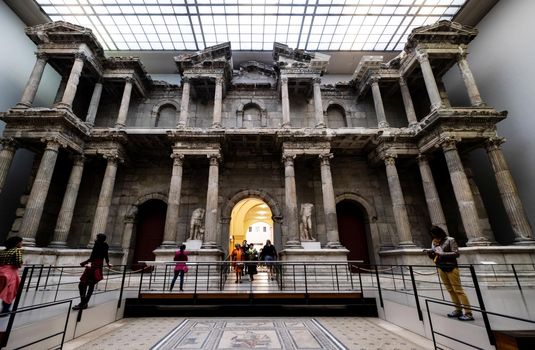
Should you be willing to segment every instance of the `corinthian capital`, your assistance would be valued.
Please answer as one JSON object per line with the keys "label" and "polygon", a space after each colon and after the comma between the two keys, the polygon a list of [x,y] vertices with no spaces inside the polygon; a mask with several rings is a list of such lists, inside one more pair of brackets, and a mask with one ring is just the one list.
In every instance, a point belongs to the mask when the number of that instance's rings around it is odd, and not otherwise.
{"label": "corinthian capital", "polygon": [[220,154],[208,154],[207,157],[209,160],[210,166],[214,166],[213,165],[217,166],[219,163],[221,156]]}
{"label": "corinthian capital", "polygon": [[460,143],[460,139],[453,136],[449,136],[445,137],[439,141],[439,146],[445,151],[452,150],[456,149],[456,145],[459,141]]}
{"label": "corinthian capital", "polygon": [[58,151],[60,147],[64,148],[68,147],[65,141],[56,136],[48,136],[42,138],[41,141],[42,142],[46,144],[45,149],[48,150]]}
{"label": "corinthian capital", "polygon": [[182,166],[183,164],[184,158],[185,158],[184,154],[178,154],[174,153],[170,156],[173,160],[173,166]]}
{"label": "corinthian capital", "polygon": [[321,84],[321,78],[317,77],[316,77],[312,79],[314,85],[315,84],[319,84],[317,85]]}
{"label": "corinthian capital", "polygon": [[76,52],[74,56],[76,58],[74,59],[85,61],[87,58],[86,54],[83,52]]}
{"label": "corinthian capital", "polygon": [[284,76],[283,78],[282,76],[280,80],[283,85],[287,85],[288,83],[288,78]]}
{"label": "corinthian capital", "polygon": [[323,154],[320,154],[319,156],[321,164],[322,165],[330,165],[330,159],[332,159],[334,157],[332,153],[327,153]]}
{"label": "corinthian capital", "polygon": [[385,165],[395,165],[395,160],[397,157],[397,155],[393,153],[385,153],[382,157],[383,162],[384,160]]}
{"label": "corinthian capital", "polygon": [[429,56],[427,52],[423,50],[417,50],[416,52],[416,56],[419,62],[429,61]]}
{"label": "corinthian capital", "polygon": [[485,143],[485,144],[487,151],[489,151],[493,150],[500,149],[501,145],[507,140],[505,138],[496,136],[497,137],[492,137],[487,139]]}
{"label": "corinthian capital", "polygon": [[0,145],[2,145],[2,148],[5,149],[10,149],[15,150],[18,146],[17,141],[13,138],[3,138],[1,139],[0,140]]}
{"label": "corinthian capital", "polygon": [[215,79],[215,84],[218,85],[222,85],[224,80],[224,78],[220,76]]}
{"label": "corinthian capital", "polygon": [[372,85],[373,86],[374,84],[378,84],[380,80],[380,77],[377,75],[373,75],[373,77],[372,75],[369,81],[371,86]]}
{"label": "corinthian capital", "polygon": [[36,52],[35,54],[37,58],[38,59],[46,61],[49,59],[49,55],[47,53],[41,52]]}
{"label": "corinthian capital", "polygon": [[282,160],[285,166],[292,166],[294,165],[294,161],[296,157],[296,155],[294,154],[283,154],[282,156]]}

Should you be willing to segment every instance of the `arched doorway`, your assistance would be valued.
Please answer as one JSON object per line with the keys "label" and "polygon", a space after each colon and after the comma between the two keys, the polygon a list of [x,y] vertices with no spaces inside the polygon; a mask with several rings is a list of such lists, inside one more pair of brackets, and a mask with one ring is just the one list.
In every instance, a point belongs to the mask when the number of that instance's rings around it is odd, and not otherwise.
{"label": "arched doorway", "polygon": [[349,249],[348,260],[362,260],[365,264],[369,264],[370,260],[369,256],[365,222],[365,213],[361,206],[356,202],[345,198],[336,205],[337,217],[340,241],[342,245]]}
{"label": "arched doorway", "polygon": [[157,199],[151,199],[138,206],[137,220],[136,241],[132,263],[135,264],[139,261],[146,261],[155,260],[154,250],[160,246],[163,240],[166,216],[167,204],[161,200]]}
{"label": "arched doorway", "polygon": [[229,252],[231,252],[235,243],[242,243],[245,239],[249,243],[253,243],[258,251],[262,248],[268,238],[274,244],[273,224],[271,208],[262,200],[257,198],[245,198],[238,202],[232,209],[231,216],[229,234]]}

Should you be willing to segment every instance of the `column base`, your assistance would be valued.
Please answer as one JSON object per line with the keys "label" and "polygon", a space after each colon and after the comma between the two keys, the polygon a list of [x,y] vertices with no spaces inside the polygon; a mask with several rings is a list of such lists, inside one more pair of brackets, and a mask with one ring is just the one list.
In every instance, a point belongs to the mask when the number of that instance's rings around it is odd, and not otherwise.
{"label": "column base", "polygon": [[345,249],[345,247],[339,242],[327,242],[325,248],[332,249]]}
{"label": "column base", "polygon": [[24,109],[31,108],[32,106],[33,105],[29,103],[19,102],[15,105],[15,107],[13,108]]}
{"label": "column base", "polygon": [[284,246],[284,249],[303,249],[303,247],[300,242],[296,240],[291,240],[293,241],[287,241]]}
{"label": "column base", "polygon": [[72,106],[68,104],[60,102],[54,105],[55,108],[63,109],[72,110]]}
{"label": "column base", "polygon": [[291,126],[292,125],[288,122],[286,123],[284,123],[280,126],[283,128],[290,128]]}
{"label": "column base", "polygon": [[379,128],[388,128],[390,127],[388,122],[384,121],[385,122],[379,122],[378,125]]}
{"label": "column base", "polygon": [[211,127],[211,128],[215,128],[217,129],[222,128],[221,124],[219,123],[213,123]]}
{"label": "column base", "polygon": [[35,239],[36,238],[22,237],[23,241],[23,246],[34,247],[36,246]]}
{"label": "column base", "polygon": [[530,245],[535,245],[535,240],[532,238],[518,237],[520,238],[515,238],[515,240],[513,243],[513,245],[517,246]]}
{"label": "column base", "polygon": [[417,246],[411,241],[402,241],[401,243],[400,241],[397,247],[399,249],[413,248],[417,248]]}
{"label": "column base", "polygon": [[160,246],[158,249],[168,249],[177,248],[178,246],[179,245],[175,242],[171,241],[164,241]]}
{"label": "column base", "polygon": [[201,249],[220,249],[219,245],[215,242],[203,242]]}
{"label": "column base", "polygon": [[484,102],[479,102],[481,103],[477,103],[473,105],[472,106],[472,107],[481,108],[486,108],[489,106]]}
{"label": "column base", "polygon": [[326,127],[325,123],[321,122],[322,123],[318,123],[315,127],[316,128],[326,128]]}
{"label": "column base", "polygon": [[176,126],[176,128],[182,129],[186,127],[187,126],[183,123],[178,123]]}
{"label": "column base", "polygon": [[483,237],[479,237],[477,238],[471,239],[465,244],[469,247],[476,246],[490,246],[491,244],[491,243],[487,238]]}
{"label": "column base", "polygon": [[123,129],[125,128],[125,124],[120,123],[116,123],[115,126],[115,128],[119,129]]}
{"label": "column base", "polygon": [[48,248],[67,248],[67,246],[66,242],[60,241],[54,241],[49,244],[48,243]]}

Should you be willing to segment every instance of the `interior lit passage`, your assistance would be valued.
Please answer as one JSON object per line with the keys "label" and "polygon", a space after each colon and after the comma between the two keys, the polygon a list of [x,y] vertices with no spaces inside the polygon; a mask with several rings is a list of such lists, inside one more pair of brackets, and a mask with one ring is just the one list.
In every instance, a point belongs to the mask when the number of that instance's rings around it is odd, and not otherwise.
{"label": "interior lit passage", "polygon": [[242,243],[244,239],[249,243],[253,243],[258,252],[269,238],[274,245],[272,213],[268,205],[260,199],[254,198],[246,198],[237,203],[232,210],[231,217],[229,235],[229,252],[231,252],[235,243]]}

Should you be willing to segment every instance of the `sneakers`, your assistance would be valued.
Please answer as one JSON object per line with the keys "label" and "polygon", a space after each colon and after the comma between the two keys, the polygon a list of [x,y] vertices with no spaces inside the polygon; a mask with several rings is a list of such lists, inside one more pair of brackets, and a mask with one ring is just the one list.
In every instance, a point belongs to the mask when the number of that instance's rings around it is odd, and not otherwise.
{"label": "sneakers", "polygon": [[447,314],[448,317],[453,318],[458,318],[462,316],[463,316],[463,315],[462,311],[458,310],[456,310],[452,312]]}
{"label": "sneakers", "polygon": [[470,314],[465,314],[460,316],[457,318],[461,321],[474,321],[474,317]]}
{"label": "sneakers", "polygon": [[76,305],[73,307],[71,308],[74,310],[87,309],[88,305],[86,304],[80,304]]}

